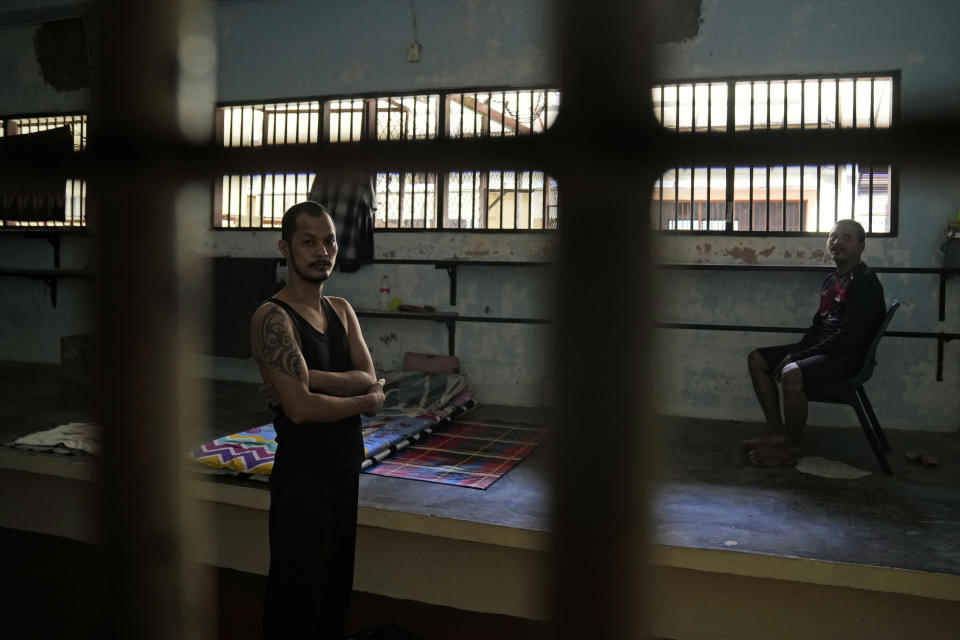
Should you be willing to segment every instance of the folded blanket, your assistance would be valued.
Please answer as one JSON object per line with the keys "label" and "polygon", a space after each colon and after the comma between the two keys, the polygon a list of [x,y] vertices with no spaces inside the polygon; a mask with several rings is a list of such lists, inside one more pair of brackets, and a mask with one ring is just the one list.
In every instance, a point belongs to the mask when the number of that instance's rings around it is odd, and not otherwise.
{"label": "folded blanket", "polygon": [[453,398],[463,390],[467,383],[467,376],[449,373],[430,373],[418,371],[398,371],[385,374],[384,394],[386,399],[380,413],[387,414],[395,414],[414,415],[427,411],[437,410],[449,404]]}
{"label": "folded blanket", "polygon": [[7,446],[28,450],[68,454],[88,453],[96,455],[100,453],[100,428],[97,424],[85,422],[70,422],[51,429],[30,434],[12,442]]}

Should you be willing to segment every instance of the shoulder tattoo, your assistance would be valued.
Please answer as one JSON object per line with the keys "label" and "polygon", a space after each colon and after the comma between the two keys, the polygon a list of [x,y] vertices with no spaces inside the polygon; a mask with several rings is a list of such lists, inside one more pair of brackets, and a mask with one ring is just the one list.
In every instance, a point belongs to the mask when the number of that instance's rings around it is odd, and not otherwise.
{"label": "shoulder tattoo", "polygon": [[298,347],[288,329],[286,314],[279,308],[273,307],[263,316],[256,329],[257,348],[266,365],[274,369],[282,372],[298,380],[304,380],[307,376],[302,356]]}

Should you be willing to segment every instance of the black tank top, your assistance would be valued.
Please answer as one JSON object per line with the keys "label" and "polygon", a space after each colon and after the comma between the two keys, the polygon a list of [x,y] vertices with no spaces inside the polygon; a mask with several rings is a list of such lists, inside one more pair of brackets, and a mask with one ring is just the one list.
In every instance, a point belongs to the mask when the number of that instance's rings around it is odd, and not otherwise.
{"label": "black tank top", "polygon": [[[298,424],[291,422],[280,407],[274,419],[278,444],[272,473],[305,473],[338,474],[359,472],[364,452],[361,430],[361,419],[358,414],[335,422]],[[293,321],[299,334],[302,353],[308,369],[331,372],[344,372],[352,369],[345,329],[339,317],[325,297],[320,298],[326,321],[326,333],[319,332],[289,305],[275,298],[268,300],[284,309]]]}

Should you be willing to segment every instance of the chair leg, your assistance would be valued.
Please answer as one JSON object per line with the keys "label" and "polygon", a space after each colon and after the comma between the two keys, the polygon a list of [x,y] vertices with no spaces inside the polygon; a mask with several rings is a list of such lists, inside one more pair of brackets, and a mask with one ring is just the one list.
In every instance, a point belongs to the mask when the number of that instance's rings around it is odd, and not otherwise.
{"label": "chair leg", "polygon": [[870,420],[870,423],[882,447],[886,451],[890,452],[890,447],[866,393],[861,385],[856,390],[857,395],[862,403]]}
{"label": "chair leg", "polygon": [[883,472],[888,475],[893,475],[892,470],[876,436],[873,431],[859,396],[857,396],[853,407],[856,412],[863,431],[868,441]]}

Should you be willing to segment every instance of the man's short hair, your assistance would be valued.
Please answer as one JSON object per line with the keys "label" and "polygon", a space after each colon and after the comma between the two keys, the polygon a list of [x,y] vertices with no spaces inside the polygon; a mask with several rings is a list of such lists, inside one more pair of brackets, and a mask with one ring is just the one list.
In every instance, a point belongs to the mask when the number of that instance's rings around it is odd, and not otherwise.
{"label": "man's short hair", "polygon": [[314,201],[308,200],[295,204],[286,210],[282,218],[281,229],[282,239],[289,244],[295,231],[298,217],[302,214],[318,217],[322,215],[332,216],[326,207]]}
{"label": "man's short hair", "polygon": [[841,224],[845,224],[851,226],[855,228],[858,240],[861,243],[865,243],[865,239],[866,233],[864,227],[858,222],[852,219],[844,219],[836,221],[835,228]]}

